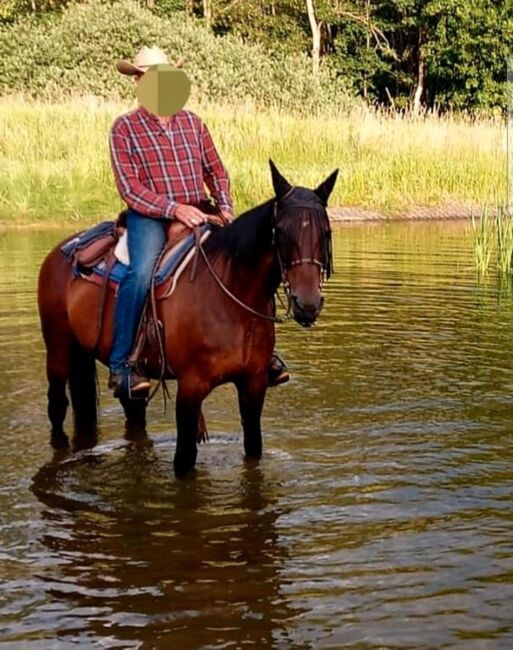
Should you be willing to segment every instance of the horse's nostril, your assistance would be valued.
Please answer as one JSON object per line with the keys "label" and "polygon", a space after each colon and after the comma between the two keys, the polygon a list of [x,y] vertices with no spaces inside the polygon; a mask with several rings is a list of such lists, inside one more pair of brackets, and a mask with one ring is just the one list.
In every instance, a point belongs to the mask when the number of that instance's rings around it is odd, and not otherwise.
{"label": "horse's nostril", "polygon": [[295,310],[304,314],[317,314],[322,307],[323,299],[321,298],[317,304],[313,303],[305,303],[300,300],[297,296],[292,296],[294,306]]}
{"label": "horse's nostril", "polygon": [[299,310],[303,310],[304,307],[302,303],[296,295],[292,295],[292,300],[294,304],[295,307]]}

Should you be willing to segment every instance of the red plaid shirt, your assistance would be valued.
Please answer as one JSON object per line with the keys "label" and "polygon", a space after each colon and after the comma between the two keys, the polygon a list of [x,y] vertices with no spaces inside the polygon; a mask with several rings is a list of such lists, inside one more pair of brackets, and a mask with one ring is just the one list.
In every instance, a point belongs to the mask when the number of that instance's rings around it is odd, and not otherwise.
{"label": "red plaid shirt", "polygon": [[172,218],[177,203],[193,204],[206,199],[204,183],[207,185],[220,210],[232,213],[233,209],[230,194],[230,184],[228,175],[206,126],[197,115],[187,110],[180,110],[170,118],[166,127],[162,126],[157,117],[141,106],[136,109],[116,119],[111,129],[109,139],[111,158],[116,185],[121,196],[129,207],[149,217]]}

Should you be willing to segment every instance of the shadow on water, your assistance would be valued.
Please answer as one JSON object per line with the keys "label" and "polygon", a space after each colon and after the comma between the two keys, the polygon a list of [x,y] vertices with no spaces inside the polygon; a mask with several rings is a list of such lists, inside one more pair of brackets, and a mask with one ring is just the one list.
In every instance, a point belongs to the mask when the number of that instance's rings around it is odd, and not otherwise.
{"label": "shadow on water", "polygon": [[153,443],[146,438],[124,444],[109,444],[65,457],[61,451],[34,476],[31,490],[43,505],[41,541],[48,551],[46,566],[37,574],[53,604],[38,614],[52,628],[58,617],[59,639],[112,641],[110,647],[142,647],[219,648],[249,645],[256,647],[288,647],[287,625],[299,612],[290,610],[280,592],[280,573],[288,548],[280,542],[275,525],[280,512],[280,482],[263,467],[241,466],[240,458],[230,458],[229,446],[218,440],[208,446],[216,467],[210,472],[200,468],[190,480],[178,481],[173,478],[171,460],[164,459],[171,446],[168,438],[159,438]]}

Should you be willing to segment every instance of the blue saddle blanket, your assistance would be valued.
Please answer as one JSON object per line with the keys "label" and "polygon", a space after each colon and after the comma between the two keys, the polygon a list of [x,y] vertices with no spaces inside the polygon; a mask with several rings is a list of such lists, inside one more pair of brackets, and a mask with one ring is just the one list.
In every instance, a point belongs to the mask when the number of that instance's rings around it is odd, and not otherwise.
{"label": "blue saddle blanket", "polygon": [[[155,286],[160,285],[173,275],[189,251],[193,248],[195,241],[194,234],[191,233],[164,254],[155,273]],[[115,225],[113,221],[98,224],[90,229],[79,234],[61,247],[61,251],[69,259],[73,258],[74,253],[93,241],[112,232]],[[118,284],[126,274],[129,267],[117,260],[109,272],[109,280]],[[94,274],[104,277],[106,268],[105,259],[92,269],[75,268],[77,273],[85,272],[89,275]],[[200,229],[202,234],[211,228],[208,224],[203,224]]]}

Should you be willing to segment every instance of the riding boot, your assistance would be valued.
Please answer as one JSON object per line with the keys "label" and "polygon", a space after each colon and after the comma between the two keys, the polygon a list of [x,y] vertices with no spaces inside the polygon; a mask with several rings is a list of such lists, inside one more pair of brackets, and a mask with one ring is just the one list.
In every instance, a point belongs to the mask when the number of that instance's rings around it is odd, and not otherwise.
{"label": "riding boot", "polygon": [[136,398],[143,397],[147,394],[151,387],[150,381],[134,368],[128,367],[125,370],[115,371],[110,370],[109,375],[108,388],[114,391],[114,397],[121,397],[125,395]]}
{"label": "riding boot", "polygon": [[276,351],[273,352],[268,368],[268,386],[275,386],[289,381],[290,377],[286,364]]}

